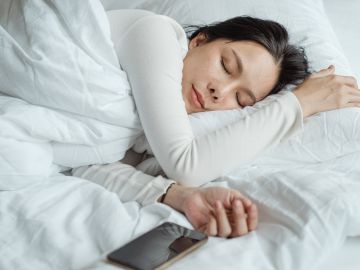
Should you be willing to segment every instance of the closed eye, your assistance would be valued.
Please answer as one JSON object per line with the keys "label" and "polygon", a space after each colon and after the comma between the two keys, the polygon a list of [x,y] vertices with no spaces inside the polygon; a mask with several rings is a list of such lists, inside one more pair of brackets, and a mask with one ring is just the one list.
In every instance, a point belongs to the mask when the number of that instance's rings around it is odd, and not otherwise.
{"label": "closed eye", "polygon": [[226,67],[224,61],[222,57],[221,60],[221,64],[224,70],[227,74],[231,74],[230,73]]}

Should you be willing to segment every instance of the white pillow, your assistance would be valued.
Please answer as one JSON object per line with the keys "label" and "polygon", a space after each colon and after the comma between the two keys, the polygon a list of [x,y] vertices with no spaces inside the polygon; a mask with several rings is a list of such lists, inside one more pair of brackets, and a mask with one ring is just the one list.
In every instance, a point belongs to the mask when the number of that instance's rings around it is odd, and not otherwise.
{"label": "white pillow", "polygon": [[149,10],[159,14],[166,15],[173,18],[183,25],[211,23],[242,15],[248,15],[266,19],[272,19],[286,26],[290,34],[290,41],[304,47],[309,57],[311,63],[311,67],[316,70],[326,67],[331,64],[335,64],[338,72],[344,74],[351,74],[350,66],[341,48],[327,17],[321,0],[304,0],[300,1],[288,0],[262,0],[250,1],[228,0],[225,1],[213,0],[122,0],[101,0],[106,10],[133,8]]}
{"label": "white pillow", "polygon": [[[248,15],[266,19],[271,19],[283,24],[288,30],[290,34],[290,41],[295,44],[304,47],[312,69],[317,71],[334,63],[337,74],[352,75],[349,64],[341,48],[327,17],[321,0],[304,0],[300,1],[286,0],[263,0],[249,1],[229,0],[225,1],[211,0],[131,0],[125,1],[101,0],[107,10],[123,8],[137,8],[149,10],[159,14],[163,14],[173,18],[183,25],[209,23],[241,15]],[[360,150],[359,136],[356,131],[360,129],[360,124],[358,120],[360,113],[359,109],[346,109],[319,114],[306,120],[303,130],[287,142],[267,152],[253,163],[265,165],[295,164],[317,162],[324,161]],[[253,106],[240,110],[220,111],[192,114],[190,118],[193,129],[197,136],[213,130],[240,119],[272,100],[276,95],[269,97]],[[137,148],[140,152],[145,149],[146,142],[144,138],[138,141]]]}

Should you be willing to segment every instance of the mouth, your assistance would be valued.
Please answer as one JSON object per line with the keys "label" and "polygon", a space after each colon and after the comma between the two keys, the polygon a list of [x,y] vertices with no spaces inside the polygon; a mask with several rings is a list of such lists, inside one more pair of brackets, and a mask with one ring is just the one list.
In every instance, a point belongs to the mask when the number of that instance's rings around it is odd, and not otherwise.
{"label": "mouth", "polygon": [[193,102],[196,107],[200,109],[204,109],[204,101],[200,93],[196,91],[195,87],[192,85],[191,97]]}

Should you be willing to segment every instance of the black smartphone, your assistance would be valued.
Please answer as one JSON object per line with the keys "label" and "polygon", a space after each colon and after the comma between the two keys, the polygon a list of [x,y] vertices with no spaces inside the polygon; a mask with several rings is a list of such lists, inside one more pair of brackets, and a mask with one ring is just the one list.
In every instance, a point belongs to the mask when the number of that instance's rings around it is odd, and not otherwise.
{"label": "black smartphone", "polygon": [[107,258],[110,262],[121,265],[127,269],[145,270],[164,269],[177,260],[207,242],[208,236],[200,232],[188,229],[174,223],[166,222],[135,239],[109,254],[108,254]]}

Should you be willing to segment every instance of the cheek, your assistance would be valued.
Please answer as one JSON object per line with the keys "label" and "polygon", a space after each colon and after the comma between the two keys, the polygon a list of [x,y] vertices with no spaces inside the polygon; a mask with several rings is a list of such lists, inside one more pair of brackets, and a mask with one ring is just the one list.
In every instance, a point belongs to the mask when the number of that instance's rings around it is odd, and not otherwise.
{"label": "cheek", "polygon": [[191,74],[194,75],[199,78],[207,78],[211,77],[215,75],[220,71],[218,68],[218,60],[213,55],[206,52],[201,52],[203,53],[195,54],[193,56],[189,62],[189,70],[191,70]]}
{"label": "cheek", "polygon": [[215,110],[227,110],[236,109],[240,108],[236,100],[235,101],[235,97],[228,96],[220,102],[218,103],[213,103],[212,105],[212,109]]}
{"label": "cheek", "polygon": [[236,109],[240,108],[240,107],[235,99],[235,97],[229,97],[227,102],[225,106],[227,107],[223,109]]}

